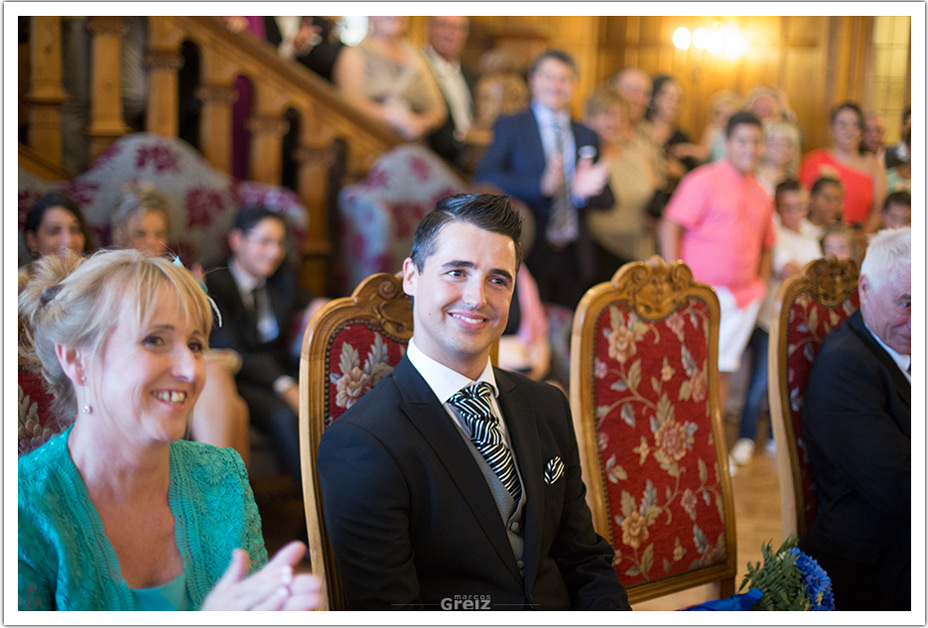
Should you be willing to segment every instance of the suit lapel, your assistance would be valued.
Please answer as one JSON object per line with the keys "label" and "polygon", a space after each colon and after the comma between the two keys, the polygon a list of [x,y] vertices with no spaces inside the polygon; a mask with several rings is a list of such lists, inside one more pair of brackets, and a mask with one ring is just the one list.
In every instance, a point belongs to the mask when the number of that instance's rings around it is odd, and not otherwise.
{"label": "suit lapel", "polygon": [[393,377],[402,397],[399,401],[400,407],[428,443],[457,487],[502,561],[517,579],[521,579],[505,529],[500,520],[500,515],[492,495],[483,478],[482,474],[460,433],[431,389],[409,360],[404,357],[393,372]]}
{"label": "suit lapel", "polygon": [[[898,395],[908,411],[909,421],[911,416],[911,385],[909,381],[901,371],[899,367],[889,354],[878,344],[864,324],[859,310],[848,320],[848,324],[862,340],[867,348],[874,356],[888,371]],[[905,427],[910,430],[910,424]]]}
{"label": "suit lapel", "polygon": [[541,135],[540,124],[533,111],[530,107],[523,120],[524,124],[523,130],[521,134],[525,142],[524,154],[529,155],[535,163],[535,170],[540,173],[544,172],[546,161],[546,156]]}
{"label": "suit lapel", "polygon": [[500,390],[499,403],[507,428],[521,476],[525,501],[524,518],[523,551],[525,592],[531,592],[539,565],[544,509],[543,461],[541,455],[535,414],[526,390],[516,384],[516,380],[500,369],[495,369],[495,377]]}

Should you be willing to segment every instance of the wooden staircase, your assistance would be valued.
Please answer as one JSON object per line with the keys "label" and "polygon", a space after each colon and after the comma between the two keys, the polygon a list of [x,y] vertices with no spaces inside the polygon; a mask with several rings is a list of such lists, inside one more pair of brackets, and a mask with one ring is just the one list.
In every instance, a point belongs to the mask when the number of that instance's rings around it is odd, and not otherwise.
{"label": "wooden staircase", "polygon": [[[297,115],[299,134],[291,157],[296,163],[294,190],[308,210],[309,233],[302,255],[301,278],[313,293],[333,295],[333,270],[337,257],[337,193],[343,183],[362,178],[378,155],[403,141],[392,129],[355,109],[332,85],[299,64],[279,57],[275,48],[247,33],[231,34],[219,17],[149,16],[145,60],[148,83],[144,131],[178,137],[180,89],[179,73],[185,61],[181,51],[185,41],[195,46],[199,53],[199,79],[192,95],[200,101],[197,144],[204,157],[217,169],[232,173],[232,110],[238,94],[235,83],[238,76],[245,76],[252,84],[253,106],[247,125],[251,135],[248,179],[274,185],[282,184],[282,141],[289,128],[288,116]],[[68,96],[62,82],[62,17],[53,16],[29,17],[28,42],[19,44],[20,126],[19,166],[46,179],[65,179],[75,175],[62,167],[62,107]],[[91,163],[116,139],[132,131],[123,120],[120,84],[120,42],[127,28],[123,17],[92,17],[86,21],[90,44],[89,137]]]}

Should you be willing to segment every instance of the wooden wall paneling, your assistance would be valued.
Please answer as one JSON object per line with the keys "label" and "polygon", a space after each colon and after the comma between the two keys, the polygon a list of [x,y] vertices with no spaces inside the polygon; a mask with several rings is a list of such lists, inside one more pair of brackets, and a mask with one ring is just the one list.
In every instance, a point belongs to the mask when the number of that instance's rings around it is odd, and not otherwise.
{"label": "wooden wall paneling", "polygon": [[90,19],[87,29],[92,33],[91,54],[91,94],[88,130],[90,157],[91,163],[108,148],[113,141],[129,132],[129,127],[124,123],[121,88],[121,40],[128,28],[121,16],[98,16]]}
{"label": "wooden wall paneling", "polygon": [[27,141],[29,146],[40,151],[52,162],[60,164],[62,152],[61,107],[67,98],[62,81],[61,18],[56,16],[30,16],[29,69],[28,77],[29,88],[23,99],[27,105],[28,117]]}

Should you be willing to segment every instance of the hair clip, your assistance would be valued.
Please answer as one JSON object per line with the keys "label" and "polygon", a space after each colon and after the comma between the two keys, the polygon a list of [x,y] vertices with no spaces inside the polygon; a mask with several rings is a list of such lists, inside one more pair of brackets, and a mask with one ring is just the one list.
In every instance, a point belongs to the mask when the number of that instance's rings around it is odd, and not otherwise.
{"label": "hair clip", "polygon": [[42,306],[45,306],[56,297],[62,288],[63,287],[61,283],[59,283],[52,286],[49,286],[43,289],[40,296],[40,302]]}
{"label": "hair clip", "polygon": [[[211,306],[212,309],[216,315],[217,319],[218,327],[222,328],[222,317],[218,307],[214,300],[209,296],[207,287],[205,283],[195,278]],[[173,262],[174,265],[186,270],[178,255],[175,255]]]}

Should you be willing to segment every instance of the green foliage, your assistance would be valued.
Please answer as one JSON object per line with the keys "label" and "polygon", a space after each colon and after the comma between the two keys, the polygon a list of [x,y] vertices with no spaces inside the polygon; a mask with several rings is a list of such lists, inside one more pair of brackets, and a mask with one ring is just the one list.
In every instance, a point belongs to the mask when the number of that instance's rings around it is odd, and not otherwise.
{"label": "green foliage", "polygon": [[787,538],[775,553],[772,549],[772,541],[762,545],[763,566],[758,562],[747,565],[748,570],[738,591],[745,591],[753,587],[759,588],[765,595],[753,605],[752,610],[788,611],[793,610],[809,610],[812,606],[805,594],[805,588],[801,571],[795,567],[797,556],[791,551],[798,543],[793,535]]}

